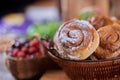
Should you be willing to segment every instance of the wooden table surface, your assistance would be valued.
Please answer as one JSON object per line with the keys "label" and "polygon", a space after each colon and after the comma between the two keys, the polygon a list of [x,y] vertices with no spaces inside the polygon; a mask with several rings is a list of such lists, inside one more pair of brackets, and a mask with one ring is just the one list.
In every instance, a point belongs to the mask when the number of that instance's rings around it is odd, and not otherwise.
{"label": "wooden table surface", "polygon": [[[65,73],[61,70],[50,70],[52,71],[47,71],[41,78],[40,80],[70,80]],[[4,60],[3,54],[0,53],[0,80],[16,80],[14,78],[10,73],[4,64],[5,58]]]}
{"label": "wooden table surface", "polygon": [[48,71],[44,74],[40,80],[70,80],[67,76],[63,71],[58,70],[56,71]]}

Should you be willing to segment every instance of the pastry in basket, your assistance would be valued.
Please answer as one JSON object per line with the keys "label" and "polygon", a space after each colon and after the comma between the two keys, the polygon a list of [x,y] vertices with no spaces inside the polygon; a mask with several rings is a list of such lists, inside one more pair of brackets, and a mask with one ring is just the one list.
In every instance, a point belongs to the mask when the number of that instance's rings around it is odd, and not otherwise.
{"label": "pastry in basket", "polygon": [[104,26],[113,24],[113,21],[107,17],[103,16],[95,16],[91,17],[88,21],[94,26],[96,30],[99,29],[99,28]]}
{"label": "pastry in basket", "polygon": [[120,24],[120,20],[114,20],[113,19],[114,23]]}
{"label": "pastry in basket", "polygon": [[97,32],[94,27],[90,24],[89,23],[89,22],[81,20],[74,19],[72,20],[71,20],[67,22],[62,25],[61,25],[54,38],[54,47],[58,52],[60,57],[63,58],[73,60],[82,60],[87,58],[88,57],[95,51],[99,44],[99,36]]}
{"label": "pastry in basket", "polygon": [[45,62],[46,62],[44,58],[45,58],[44,54],[44,50],[42,46],[40,44],[40,40],[36,39],[28,40],[20,39],[22,40],[14,41],[15,42],[11,45],[13,46],[8,50],[10,51],[7,51],[6,64],[6,65],[12,74],[15,78],[24,80],[28,79],[31,80],[32,78],[36,79],[34,78],[39,78],[45,71]]}
{"label": "pastry in basket", "polygon": [[[101,39],[100,39],[102,44],[100,44],[100,47],[97,46],[95,45],[99,43],[99,40],[98,37],[99,36],[90,35],[91,32],[89,34],[89,30],[93,29],[93,33],[91,34],[95,34],[98,35],[98,34],[94,29],[93,27],[90,27],[86,21],[72,20],[63,24],[58,31],[55,37],[54,38],[54,43],[56,43],[50,46],[56,45],[54,46],[56,49],[56,50],[52,47],[50,47],[49,52],[49,54],[50,58],[60,65],[66,73],[71,79],[72,80],[120,80],[120,58],[100,60],[96,60],[96,57],[94,57],[95,54],[90,57],[95,60],[78,60],[77,62],[77,59],[81,59],[82,56],[79,57],[81,58],[73,58],[76,60],[67,60],[60,57],[58,56],[61,55],[61,56],[63,55],[64,58],[70,58],[69,55],[73,57],[74,53],[74,51],[73,50],[75,49],[81,52],[83,51],[91,46],[90,51],[91,47],[93,50],[93,46],[98,47],[99,53],[96,54],[101,54],[101,53],[106,56],[109,57],[109,53],[113,57],[115,54],[116,56],[119,55],[120,41],[120,29],[119,24],[110,25],[106,27],[101,27],[98,31],[100,35]],[[90,41],[89,44],[92,44],[88,46],[87,47],[86,49],[86,46],[83,47],[83,45],[87,44],[86,40],[85,42],[84,42],[84,38],[89,40]],[[69,42],[74,42],[77,38],[78,39],[77,41],[81,43],[77,44],[73,44]],[[80,33],[85,33],[86,36],[85,35],[83,39]],[[95,41],[98,41],[96,44],[94,41],[96,38],[97,40]],[[66,51],[70,52],[66,54],[65,51],[68,52]],[[102,50],[100,50],[99,48],[102,47]],[[92,42],[90,40],[92,37]],[[72,44],[72,49],[71,46]],[[59,51],[61,50],[62,52]],[[58,54],[60,55],[55,55]],[[87,36],[87,38],[85,37]],[[88,37],[90,36],[90,38]],[[82,43],[83,41],[84,43]],[[93,42],[93,44],[91,43]],[[77,49],[76,47],[77,45]],[[71,52],[72,50],[73,52]],[[112,55],[111,53],[112,51]],[[63,53],[65,54],[61,54]],[[77,30],[79,31],[76,31]],[[65,37],[62,37],[63,36]],[[93,37],[94,36],[94,39]],[[70,49],[71,48],[71,51]],[[67,56],[64,56],[65,55]]]}
{"label": "pastry in basket", "polygon": [[99,34],[100,38],[100,44],[98,48],[96,49],[95,54],[96,56],[102,59],[111,58],[112,58],[116,57],[120,55],[120,25],[115,23],[116,24],[109,25],[101,28],[97,30]]}

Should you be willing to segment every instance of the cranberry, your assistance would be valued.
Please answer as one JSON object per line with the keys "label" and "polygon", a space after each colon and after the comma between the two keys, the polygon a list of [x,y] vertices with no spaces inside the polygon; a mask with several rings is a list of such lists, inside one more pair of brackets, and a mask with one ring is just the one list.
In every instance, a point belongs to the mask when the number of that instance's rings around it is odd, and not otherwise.
{"label": "cranberry", "polygon": [[25,58],[26,56],[24,52],[22,51],[18,52],[18,53],[17,57],[20,58]]}
{"label": "cranberry", "polygon": [[22,47],[21,51],[26,52],[29,50],[25,47]]}
{"label": "cranberry", "polygon": [[29,50],[29,54],[32,54],[36,52],[37,51],[35,47],[30,47]]}
{"label": "cranberry", "polygon": [[31,40],[29,44],[31,47],[38,46],[39,46],[39,42],[40,44],[39,40],[33,40],[32,41]]}
{"label": "cranberry", "polygon": [[16,47],[13,51],[13,55],[16,56],[18,55],[19,49],[17,48]]}
{"label": "cranberry", "polygon": [[40,53],[44,54],[42,53],[44,53],[44,49],[42,45],[39,46]]}
{"label": "cranberry", "polygon": [[36,52],[35,55],[37,57],[41,57],[43,55],[39,52]]}
{"label": "cranberry", "polygon": [[43,43],[48,49],[49,43],[47,41],[43,41]]}
{"label": "cranberry", "polygon": [[[29,40],[21,39],[17,41],[18,40],[16,40],[12,42],[12,48],[7,52],[9,52],[8,55],[15,57],[19,59],[20,58],[28,58],[41,57],[43,55],[44,51],[44,47],[41,45],[40,44],[40,40],[35,40],[37,39],[33,40]],[[45,44],[43,45],[48,46],[48,43],[46,42],[43,43]]]}

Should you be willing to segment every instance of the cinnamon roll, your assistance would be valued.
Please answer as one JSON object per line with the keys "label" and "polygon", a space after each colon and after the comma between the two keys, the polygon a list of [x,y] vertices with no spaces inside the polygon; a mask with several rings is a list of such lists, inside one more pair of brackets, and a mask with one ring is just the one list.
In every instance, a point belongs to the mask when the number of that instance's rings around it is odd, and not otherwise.
{"label": "cinnamon roll", "polygon": [[113,21],[107,17],[103,16],[95,16],[91,17],[88,21],[93,25],[93,28],[94,26],[96,30],[100,28],[101,27],[103,27],[107,25],[113,24]]}
{"label": "cinnamon roll", "polygon": [[99,44],[99,36],[97,32],[94,27],[90,24],[89,23],[89,22],[81,20],[82,21],[74,19],[72,20],[71,20],[67,22],[60,26],[60,27],[55,36],[53,42],[54,40],[54,47],[58,52],[60,57],[65,58],[63,59],[78,60],[82,60],[87,58],[88,57],[95,51]]}
{"label": "cinnamon roll", "polygon": [[114,20],[114,23],[120,24],[120,20]]}
{"label": "cinnamon roll", "polygon": [[95,54],[96,56],[102,59],[111,58],[113,58],[119,56],[120,52],[120,25],[118,24],[115,24],[107,26],[101,28],[97,30],[99,34],[100,38],[100,44],[98,48],[96,49]]}

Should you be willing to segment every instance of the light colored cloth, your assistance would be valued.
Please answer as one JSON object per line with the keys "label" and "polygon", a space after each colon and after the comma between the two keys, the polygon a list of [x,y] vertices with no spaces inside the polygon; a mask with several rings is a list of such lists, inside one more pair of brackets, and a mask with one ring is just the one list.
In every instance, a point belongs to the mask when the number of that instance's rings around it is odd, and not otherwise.
{"label": "light colored cloth", "polygon": [[3,53],[0,53],[0,80],[15,80],[8,70],[5,65],[5,58]]}

